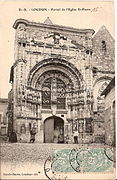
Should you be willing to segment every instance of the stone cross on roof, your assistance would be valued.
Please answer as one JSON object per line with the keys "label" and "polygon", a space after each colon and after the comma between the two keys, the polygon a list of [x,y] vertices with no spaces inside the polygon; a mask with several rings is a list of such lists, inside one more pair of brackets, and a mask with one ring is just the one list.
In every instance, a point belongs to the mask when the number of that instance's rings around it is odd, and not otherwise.
{"label": "stone cross on roof", "polygon": [[44,24],[47,24],[52,25],[53,24],[49,17],[48,16],[44,22]]}

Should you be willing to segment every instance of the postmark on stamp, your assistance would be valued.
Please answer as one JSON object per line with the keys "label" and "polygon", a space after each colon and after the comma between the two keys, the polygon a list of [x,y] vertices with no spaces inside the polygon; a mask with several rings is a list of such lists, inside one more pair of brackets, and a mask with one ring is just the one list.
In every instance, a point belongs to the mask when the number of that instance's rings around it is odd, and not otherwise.
{"label": "postmark on stamp", "polygon": [[[67,173],[94,173],[92,172],[103,173],[112,172],[113,167],[113,163],[115,163],[113,159],[113,154],[112,149],[108,148],[86,148],[82,147],[82,148],[69,149],[65,149],[57,150],[54,152],[53,157],[49,157],[45,162],[45,175],[51,179],[52,179],[52,175],[53,176],[53,180],[58,174],[59,176],[62,172],[63,173],[67,175]],[[59,178],[60,179],[64,179],[68,177],[66,175],[65,177]],[[50,177],[51,175],[51,178]]]}

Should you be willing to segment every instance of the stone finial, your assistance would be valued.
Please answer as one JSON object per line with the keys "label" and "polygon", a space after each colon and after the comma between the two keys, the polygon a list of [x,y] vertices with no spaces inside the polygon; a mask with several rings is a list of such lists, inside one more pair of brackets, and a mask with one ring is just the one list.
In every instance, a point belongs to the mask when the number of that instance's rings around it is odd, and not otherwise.
{"label": "stone finial", "polygon": [[44,24],[47,24],[52,25],[53,24],[49,17],[48,16],[44,22]]}

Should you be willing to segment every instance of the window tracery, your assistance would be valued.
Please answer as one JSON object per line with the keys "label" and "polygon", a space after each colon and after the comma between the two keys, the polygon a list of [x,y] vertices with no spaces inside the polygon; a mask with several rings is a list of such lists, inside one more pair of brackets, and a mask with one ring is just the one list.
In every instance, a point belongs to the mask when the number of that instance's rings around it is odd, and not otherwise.
{"label": "window tracery", "polygon": [[59,109],[65,109],[66,97],[66,87],[63,81],[57,78],[55,78],[49,77],[51,78],[46,79],[43,84],[42,87],[42,108],[48,109],[52,109],[51,108],[52,103],[56,104],[58,110]]}

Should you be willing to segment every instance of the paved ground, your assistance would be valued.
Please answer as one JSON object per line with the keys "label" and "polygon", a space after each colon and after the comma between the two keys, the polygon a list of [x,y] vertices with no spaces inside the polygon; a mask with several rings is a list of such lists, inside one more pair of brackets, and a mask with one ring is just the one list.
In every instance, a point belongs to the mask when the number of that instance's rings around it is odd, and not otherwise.
{"label": "paved ground", "polygon": [[[72,149],[73,148],[82,147],[82,145],[73,144],[52,144],[44,143],[46,144],[33,143],[35,144],[29,143],[2,143],[1,146],[1,155],[2,161],[10,161],[23,162],[28,161],[42,162],[42,163],[47,159],[49,155],[53,155],[52,154],[55,150],[62,149],[66,149],[68,148]],[[85,147],[103,147],[103,143],[102,145],[98,144],[91,144],[89,145],[83,145]]]}
{"label": "paved ground", "polygon": [[[1,171],[2,169],[2,176],[7,179],[10,172],[10,175],[11,179],[19,179],[18,175],[20,175],[20,176],[22,180],[24,176],[29,180],[33,176],[31,175],[22,175],[22,173],[26,174],[29,173],[34,175],[33,179],[46,179],[47,177],[45,176],[44,169],[44,163],[46,159],[47,159],[49,155],[52,155],[55,150],[64,149],[62,148],[67,149],[78,148],[82,147],[82,145],[72,144],[50,144],[44,143],[46,144],[33,143],[35,144],[29,143],[13,143],[15,144],[7,143],[1,143],[1,158],[2,166]],[[84,147],[101,148],[105,147],[104,146],[103,144],[91,144],[89,145],[84,145]],[[13,174],[14,172],[14,176]]]}

